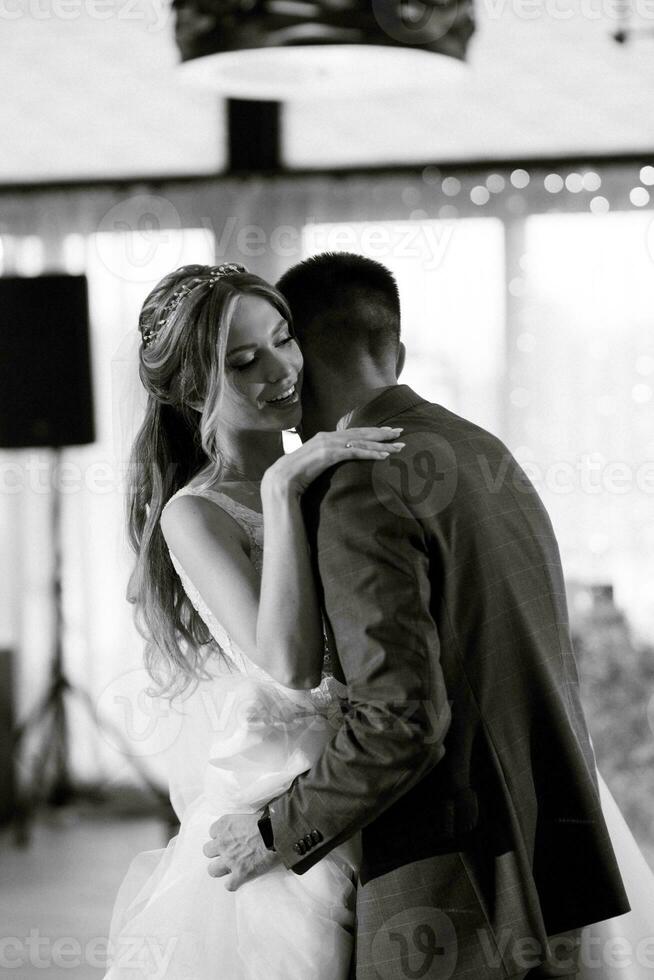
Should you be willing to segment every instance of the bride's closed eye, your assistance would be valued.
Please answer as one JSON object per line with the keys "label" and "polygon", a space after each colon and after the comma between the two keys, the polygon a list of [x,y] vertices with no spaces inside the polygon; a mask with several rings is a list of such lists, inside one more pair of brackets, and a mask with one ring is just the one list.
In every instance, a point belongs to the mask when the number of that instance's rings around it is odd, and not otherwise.
{"label": "bride's closed eye", "polygon": [[[255,355],[250,360],[239,363],[233,363],[229,365],[233,370],[242,371],[254,365],[257,360],[257,356]],[[279,339],[274,346],[277,348],[285,346],[292,342],[295,343],[295,338],[290,334]]]}

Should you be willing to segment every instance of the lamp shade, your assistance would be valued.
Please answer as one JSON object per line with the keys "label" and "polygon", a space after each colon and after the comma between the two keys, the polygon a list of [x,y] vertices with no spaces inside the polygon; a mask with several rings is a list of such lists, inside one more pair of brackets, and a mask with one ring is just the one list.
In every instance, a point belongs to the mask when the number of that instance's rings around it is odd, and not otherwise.
{"label": "lamp shade", "polygon": [[343,97],[417,89],[458,73],[474,28],[472,0],[241,0],[173,0],[176,40],[181,54],[183,74],[190,80],[212,86],[226,97],[274,100],[289,100],[329,96]]}

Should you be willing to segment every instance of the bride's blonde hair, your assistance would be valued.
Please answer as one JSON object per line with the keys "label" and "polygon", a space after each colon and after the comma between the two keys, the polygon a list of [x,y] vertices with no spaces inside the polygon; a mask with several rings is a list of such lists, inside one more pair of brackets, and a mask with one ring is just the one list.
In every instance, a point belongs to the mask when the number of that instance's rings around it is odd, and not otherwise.
{"label": "bride's blonde hair", "polygon": [[131,450],[126,498],[128,537],[137,558],[129,581],[127,599],[135,605],[135,623],[146,641],[145,665],[161,692],[172,696],[185,690],[192,681],[206,677],[207,659],[221,651],[186,595],[173,566],[160,525],[161,512],[174,493],[202,472],[202,487],[218,484],[224,464],[219,443],[220,406],[227,336],[235,308],[241,295],[256,295],[267,299],[290,324],[290,313],[282,295],[267,282],[237,265],[219,266],[188,265],[166,275],[147,296],[138,321],[142,339],[139,368],[141,381],[148,393],[146,413]]}

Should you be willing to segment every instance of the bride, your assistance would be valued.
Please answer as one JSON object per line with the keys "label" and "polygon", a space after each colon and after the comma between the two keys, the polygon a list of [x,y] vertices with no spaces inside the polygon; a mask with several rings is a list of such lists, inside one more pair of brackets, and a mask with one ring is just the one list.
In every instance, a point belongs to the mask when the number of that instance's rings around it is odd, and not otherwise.
{"label": "bride", "polygon": [[284,456],[281,434],[299,423],[302,356],[289,328],[290,317],[284,298],[271,286],[237,265],[183,267],[165,277],[147,297],[141,313],[140,377],[148,393],[146,413],[132,450],[128,501],[130,538],[138,557],[129,588],[147,644],[145,660],[183,720],[169,760],[171,798],[180,822],[179,833],[166,850],[138,856],[118,895],[109,943],[115,960],[106,980],[153,976],[174,980],[346,979],[352,954],[357,841],[345,843],[302,877],[286,869],[272,851],[268,874],[233,893],[209,875],[202,849],[212,822],[222,813],[256,812],[315,762],[341,716],[339,697],[346,692],[324,664],[324,636],[300,506],[301,493],[325,469],[342,460],[380,459],[400,450],[397,429],[369,428],[318,436]]}
{"label": "bride", "polygon": [[[229,879],[210,878],[203,850],[210,826],[222,814],[259,811],[313,764],[340,723],[345,687],[330,672],[299,500],[307,486],[327,468],[344,459],[377,459],[401,451],[397,429],[350,429],[310,439],[297,451],[284,455],[280,433],[299,424],[302,357],[291,331],[288,307],[279,292],[238,265],[183,267],[165,277],[146,299],[141,315],[140,378],[148,394],[146,413],[133,448],[130,470],[129,531],[138,558],[129,588],[145,638],[148,669],[171,700],[170,724],[175,736],[168,757],[171,799],[181,825],[167,849],[137,856],[116,901],[110,943],[113,961],[106,980],[150,977],[187,980],[346,980],[352,958],[358,854],[357,838],[339,846],[300,876],[286,869],[270,851],[268,872],[233,890]],[[652,972],[651,924],[654,887],[651,874],[608,790],[600,779],[604,812],[634,912],[586,929],[582,937],[580,980],[642,980]]]}

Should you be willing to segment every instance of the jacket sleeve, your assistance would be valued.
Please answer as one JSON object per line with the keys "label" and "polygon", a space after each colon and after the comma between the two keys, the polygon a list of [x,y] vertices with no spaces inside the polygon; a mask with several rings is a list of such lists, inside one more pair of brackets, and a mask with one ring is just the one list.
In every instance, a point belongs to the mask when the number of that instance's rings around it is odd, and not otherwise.
{"label": "jacket sleeve", "polygon": [[326,610],[348,687],[349,711],[313,768],[297,778],[288,792],[270,804],[275,846],[286,866],[301,874],[334,847],[365,826],[417,783],[444,755],[443,742],[449,726],[450,712],[440,661],[439,635],[430,610],[431,587],[429,551],[421,525],[389,484],[377,476],[384,471],[379,467],[372,481],[373,464],[357,461],[336,468],[320,505],[315,542]]}

